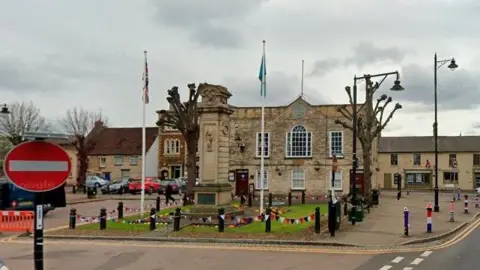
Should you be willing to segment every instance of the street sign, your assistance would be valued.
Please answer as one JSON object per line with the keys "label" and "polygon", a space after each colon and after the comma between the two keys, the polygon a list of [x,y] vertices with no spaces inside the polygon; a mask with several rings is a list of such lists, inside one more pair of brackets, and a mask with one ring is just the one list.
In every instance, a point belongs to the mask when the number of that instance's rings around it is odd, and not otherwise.
{"label": "street sign", "polygon": [[7,154],[4,161],[4,171],[7,178],[16,186],[24,190],[32,192],[46,192],[57,188],[64,184],[70,173],[71,169],[71,162],[69,156],[60,146],[44,141],[30,141],[18,145]]}

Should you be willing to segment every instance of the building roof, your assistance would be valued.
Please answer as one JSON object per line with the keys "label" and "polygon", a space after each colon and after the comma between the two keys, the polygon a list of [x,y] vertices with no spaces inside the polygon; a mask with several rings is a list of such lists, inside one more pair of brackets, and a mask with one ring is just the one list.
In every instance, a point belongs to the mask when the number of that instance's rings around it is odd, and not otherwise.
{"label": "building roof", "polygon": [[[403,137],[381,137],[379,141],[378,153],[417,153],[434,152],[434,140],[433,136],[407,136]],[[480,136],[438,136],[438,148],[439,152],[448,152],[452,153],[461,152],[480,152]]]}
{"label": "building roof", "polygon": [[[94,137],[95,145],[94,149],[89,154],[93,156],[106,155],[142,155],[142,128],[113,128],[103,127]],[[158,127],[146,127],[146,150],[150,148],[158,134]]]}

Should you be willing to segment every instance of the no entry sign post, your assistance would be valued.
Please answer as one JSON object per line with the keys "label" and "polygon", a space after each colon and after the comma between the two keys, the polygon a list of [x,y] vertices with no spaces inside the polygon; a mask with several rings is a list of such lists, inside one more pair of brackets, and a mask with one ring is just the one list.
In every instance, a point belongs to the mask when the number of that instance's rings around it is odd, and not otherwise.
{"label": "no entry sign post", "polygon": [[34,260],[35,270],[44,270],[43,253],[43,228],[44,223],[43,221],[44,193],[48,191],[53,190],[63,185],[70,174],[71,168],[71,162],[67,153],[58,145],[40,140],[36,140],[20,144],[13,149],[6,155],[4,163],[4,169],[6,177],[15,185],[19,188],[27,191],[35,193],[34,206],[35,217],[34,222]]}

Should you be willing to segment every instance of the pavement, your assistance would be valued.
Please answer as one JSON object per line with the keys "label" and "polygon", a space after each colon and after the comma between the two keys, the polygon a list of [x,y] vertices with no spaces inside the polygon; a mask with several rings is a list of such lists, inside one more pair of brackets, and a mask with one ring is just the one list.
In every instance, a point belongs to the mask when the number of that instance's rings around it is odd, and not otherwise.
{"label": "pavement", "polygon": [[[433,206],[433,193],[410,193],[410,195],[403,194],[401,199],[397,201],[395,192],[382,192],[380,199],[380,205],[371,209],[371,213],[367,214],[363,222],[357,222],[355,226],[345,220],[342,224],[341,228],[333,238],[328,235],[322,235],[321,240],[358,245],[388,246],[397,245],[408,241],[433,237],[438,236],[456,228],[464,222],[468,222],[478,213],[480,213],[480,208],[475,208],[474,201],[470,201],[469,210],[469,214],[464,214],[463,200],[455,202],[455,222],[449,222],[450,213],[449,209],[451,198],[451,194],[440,194],[440,213],[432,213],[432,233],[426,233],[426,205],[430,202]],[[410,213],[409,223],[410,225],[408,238],[404,236],[404,226],[403,217],[404,207],[407,207]]]}

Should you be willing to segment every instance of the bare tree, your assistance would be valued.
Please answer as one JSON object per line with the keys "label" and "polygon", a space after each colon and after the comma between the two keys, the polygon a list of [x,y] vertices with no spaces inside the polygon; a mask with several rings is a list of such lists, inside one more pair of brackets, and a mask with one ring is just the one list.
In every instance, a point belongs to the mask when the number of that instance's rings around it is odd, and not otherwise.
{"label": "bare tree", "polygon": [[182,102],[177,85],[167,91],[168,95],[167,100],[171,108],[170,110],[162,110],[158,111],[160,116],[157,124],[159,127],[164,126],[170,127],[179,130],[182,134],[186,142],[187,148],[187,171],[188,175],[187,184],[187,196],[192,195],[192,190],[196,180],[196,150],[199,138],[199,128],[198,100],[201,90],[207,84],[200,84],[196,90],[196,84],[192,83],[188,85],[189,93],[189,97],[186,102]]}
{"label": "bare tree", "polygon": [[77,185],[84,186],[88,169],[88,159],[89,153],[95,148],[95,136],[107,123],[107,119],[103,116],[101,112],[92,112],[82,108],[74,108],[67,111],[64,117],[61,121],[61,124],[66,132],[72,136],[72,144],[75,148],[77,152],[77,156],[79,164],[77,180]]}
{"label": "bare tree", "polygon": [[0,172],[3,172],[3,165],[4,159],[8,152],[13,148],[13,144],[11,142],[8,138],[4,136],[0,136],[0,167],[1,171]]}
{"label": "bare tree", "polygon": [[[392,102],[392,98],[383,93],[376,101],[375,106],[373,106],[374,93],[380,86],[379,82],[373,83],[370,77],[366,74],[365,78],[366,84],[366,96],[365,103],[358,111],[357,124],[357,136],[361,144],[363,157],[364,183],[365,187],[364,192],[364,196],[367,197],[371,195],[372,183],[371,181],[372,177],[372,147],[376,138],[380,135],[381,131],[387,126],[396,111],[403,107],[397,102],[390,113],[385,112],[386,107]],[[342,125],[345,129],[353,130],[353,113],[350,106],[343,105],[336,108],[347,121],[336,119],[335,123]],[[346,87],[346,91],[348,95],[350,104],[354,104],[350,87]]]}
{"label": "bare tree", "polygon": [[16,102],[9,104],[9,108],[10,114],[6,115],[0,117],[0,133],[9,139],[12,144],[16,145],[20,144],[23,140],[23,135],[27,132],[49,131],[50,125],[46,121],[44,117],[40,114],[40,109],[33,104],[33,102]]}

